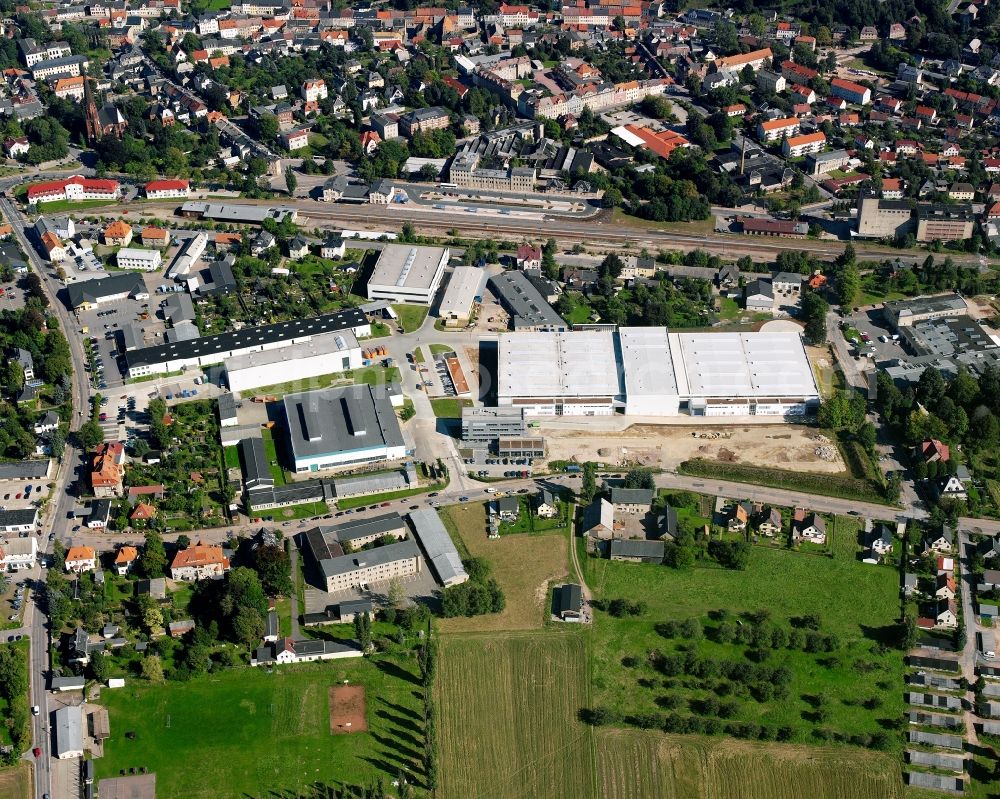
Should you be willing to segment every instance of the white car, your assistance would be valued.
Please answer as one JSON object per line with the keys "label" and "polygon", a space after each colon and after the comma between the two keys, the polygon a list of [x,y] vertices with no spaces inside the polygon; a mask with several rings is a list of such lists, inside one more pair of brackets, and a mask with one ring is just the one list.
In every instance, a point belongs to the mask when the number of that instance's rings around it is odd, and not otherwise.
{"label": "white car", "polygon": [[35,705],[36,706],[32,706],[32,714],[36,716],[40,715],[40,710],[39,706]]}

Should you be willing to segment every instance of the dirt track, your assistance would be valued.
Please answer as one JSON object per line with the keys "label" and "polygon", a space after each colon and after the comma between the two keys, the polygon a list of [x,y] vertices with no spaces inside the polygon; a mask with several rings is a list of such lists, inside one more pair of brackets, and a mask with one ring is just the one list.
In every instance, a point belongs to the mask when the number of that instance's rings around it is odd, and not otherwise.
{"label": "dirt track", "polygon": [[[846,467],[835,447],[814,428],[791,425],[751,427],[739,426],[685,426],[633,425],[623,431],[597,434],[574,430],[546,428],[544,421],[540,432],[545,436],[549,460],[597,461],[615,467],[635,464],[673,470],[682,461],[697,457],[715,460],[773,466],[779,468],[832,474],[846,471]],[[718,434],[717,438],[702,437]],[[824,456],[816,453],[819,447]]]}
{"label": "dirt track", "polygon": [[356,685],[340,685],[329,687],[330,725],[332,734],[341,734],[365,732],[369,729],[365,716],[365,687]]}

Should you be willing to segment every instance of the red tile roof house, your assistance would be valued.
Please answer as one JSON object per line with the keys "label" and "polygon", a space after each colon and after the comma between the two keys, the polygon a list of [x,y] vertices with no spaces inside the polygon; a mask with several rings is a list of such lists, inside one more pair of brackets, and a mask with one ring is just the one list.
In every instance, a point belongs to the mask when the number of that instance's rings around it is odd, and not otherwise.
{"label": "red tile roof house", "polygon": [[936,439],[929,439],[920,443],[920,452],[925,462],[948,461],[950,458],[950,451],[949,446]]}
{"label": "red tile roof house", "polygon": [[521,269],[537,269],[541,268],[542,253],[541,248],[523,244],[518,246],[517,255],[517,266]]}

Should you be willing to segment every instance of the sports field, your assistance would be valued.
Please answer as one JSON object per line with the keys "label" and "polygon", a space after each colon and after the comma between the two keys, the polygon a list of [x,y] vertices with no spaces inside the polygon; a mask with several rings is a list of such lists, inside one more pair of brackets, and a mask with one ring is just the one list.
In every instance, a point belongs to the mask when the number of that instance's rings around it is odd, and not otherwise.
{"label": "sports field", "polygon": [[577,799],[594,796],[594,754],[591,729],[577,720],[577,711],[587,704],[587,661],[583,636],[576,631],[516,634],[484,637],[476,636],[445,637],[442,641],[439,675],[437,681],[441,763],[440,796],[449,799],[525,799],[529,797],[573,797]]}
{"label": "sports field", "polygon": [[485,504],[470,503],[441,509],[441,518],[463,555],[485,558],[490,563],[492,577],[496,578],[505,594],[506,608],[501,613],[471,618],[442,619],[439,626],[443,633],[538,629],[549,615],[545,603],[549,584],[564,577],[568,572],[568,539],[565,530],[554,530],[550,533],[506,535],[494,540],[487,539]]}
{"label": "sports field", "polygon": [[[113,736],[105,743],[105,756],[95,761],[98,777],[118,776],[121,769],[144,767],[157,775],[158,795],[191,799],[243,799],[250,797],[295,795],[310,784],[368,783],[379,776],[391,781],[403,767],[420,780],[423,742],[420,689],[415,667],[382,658],[297,665],[269,673],[263,669],[232,670],[197,678],[183,684],[151,685],[132,680],[126,689],[104,692],[101,698],[109,712]],[[329,689],[346,679],[365,688],[368,733],[331,735]]]}
{"label": "sports field", "polygon": [[842,748],[820,748],[778,744],[760,745],[728,739],[716,739],[697,736],[672,736],[646,731],[602,730],[596,734],[599,792],[602,799],[790,799],[898,799],[904,795],[898,759],[892,756]]}

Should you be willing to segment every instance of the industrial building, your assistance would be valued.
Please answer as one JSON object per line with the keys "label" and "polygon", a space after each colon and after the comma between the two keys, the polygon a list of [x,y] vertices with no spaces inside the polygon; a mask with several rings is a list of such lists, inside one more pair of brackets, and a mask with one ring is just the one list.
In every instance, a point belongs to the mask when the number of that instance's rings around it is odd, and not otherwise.
{"label": "industrial building", "polygon": [[353,464],[398,460],[406,456],[406,448],[396,415],[385,387],[362,384],[287,395],[283,399],[293,466],[295,472],[314,472]]}
{"label": "industrial building", "polygon": [[363,364],[362,352],[355,335],[348,329],[333,333],[325,333],[288,347],[248,353],[227,358],[224,362],[227,383],[231,391],[238,392],[275,384],[291,382],[361,368]]}
{"label": "industrial building", "polygon": [[440,285],[447,264],[450,258],[450,251],[446,248],[388,244],[381,251],[367,287],[367,295],[370,300],[384,299],[391,302],[430,305]]}
{"label": "industrial building", "polygon": [[964,299],[955,293],[886,302],[883,307],[883,313],[887,318],[897,329],[913,325],[918,322],[948,317],[964,316],[968,314],[968,307]]}
{"label": "industrial building", "polygon": [[800,416],[813,411],[819,402],[818,388],[799,333],[670,333],[664,328],[623,328],[614,331],[581,331],[569,333],[500,336],[498,362],[498,405],[520,407],[529,415],[598,415],[673,416],[683,413],[708,416]]}
{"label": "industrial building", "polygon": [[187,201],[181,206],[180,215],[185,217],[240,224],[262,224],[267,218],[280,222],[287,218],[294,222],[297,218],[297,209],[293,207],[285,207],[277,206],[273,207],[249,205],[212,203],[197,201]]}
{"label": "industrial building", "polygon": [[66,287],[70,306],[74,309],[89,309],[128,298],[137,299],[146,299],[149,295],[142,277],[133,273],[124,273],[96,279],[71,283]]}
{"label": "industrial building", "polygon": [[923,242],[963,240],[970,238],[973,230],[974,216],[971,205],[967,204],[948,205],[944,204],[919,204],[916,210],[917,225],[916,230],[916,241]]}
{"label": "industrial building", "polygon": [[462,324],[467,323],[471,316],[474,305],[481,302],[482,295],[487,273],[482,269],[470,266],[458,266],[453,271],[441,301],[438,314],[447,324]]}
{"label": "industrial building", "polygon": [[914,204],[901,200],[882,200],[870,194],[859,197],[858,212],[858,236],[868,238],[893,238],[909,232],[913,227],[912,217]]}
{"label": "industrial building", "polygon": [[[285,348],[307,341],[314,336],[348,330],[360,338],[371,334],[370,325],[364,314],[356,309],[346,309],[335,313],[302,319],[295,319],[263,326],[137,349],[126,353],[127,376],[131,379],[148,375],[178,371],[193,366],[200,367],[223,363],[226,359],[255,352]],[[81,289],[100,281],[89,281],[83,284],[71,285],[68,290],[72,299],[74,288]]]}
{"label": "industrial building", "polygon": [[440,583],[446,587],[466,582],[470,578],[463,565],[459,554],[436,510],[428,508],[410,512],[408,516],[417,538]]}
{"label": "industrial building", "polygon": [[84,756],[83,735],[83,716],[82,707],[78,705],[67,705],[56,710],[54,727],[55,737],[55,756],[59,759],[71,759]]}
{"label": "industrial building", "polygon": [[568,329],[568,325],[560,316],[523,271],[515,270],[493,275],[489,281],[489,287],[500,304],[510,316],[512,330],[519,331],[564,331]]}

